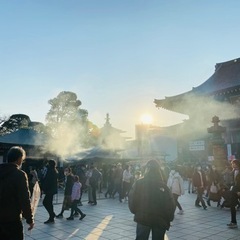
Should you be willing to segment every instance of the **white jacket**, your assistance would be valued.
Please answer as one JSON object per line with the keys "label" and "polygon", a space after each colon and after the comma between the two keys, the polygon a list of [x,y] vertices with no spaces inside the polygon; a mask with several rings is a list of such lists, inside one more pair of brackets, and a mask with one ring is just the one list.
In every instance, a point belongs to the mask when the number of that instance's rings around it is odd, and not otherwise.
{"label": "white jacket", "polygon": [[170,189],[173,194],[182,195],[185,193],[184,187],[183,180],[179,173],[173,170],[171,170],[169,176],[167,183],[167,185]]}

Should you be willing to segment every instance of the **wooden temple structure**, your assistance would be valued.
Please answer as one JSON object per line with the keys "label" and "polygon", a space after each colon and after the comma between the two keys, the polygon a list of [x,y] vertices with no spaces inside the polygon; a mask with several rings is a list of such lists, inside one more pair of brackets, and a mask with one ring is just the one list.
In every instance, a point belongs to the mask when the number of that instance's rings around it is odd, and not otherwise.
{"label": "wooden temple structure", "polygon": [[[178,161],[193,163],[211,160],[217,160],[220,165],[227,163],[227,160],[240,157],[240,58],[229,61],[215,64],[215,71],[205,82],[189,91],[175,96],[167,97],[164,99],[155,99],[154,102],[157,108],[161,108],[187,115],[189,118],[182,123],[169,127],[169,132],[173,128],[175,129],[174,133],[178,143]],[[219,156],[214,149],[214,145],[217,141],[220,147],[221,156],[219,161]],[[217,124],[220,132],[212,131]],[[216,135],[221,138],[216,141]]]}
{"label": "wooden temple structure", "polygon": [[26,152],[26,163],[33,166],[34,165],[41,165],[43,161],[47,160],[49,158],[56,158],[56,156],[54,156],[45,150],[45,146],[47,142],[48,136],[47,138],[46,134],[40,133],[32,129],[26,128],[21,128],[16,131],[11,133],[0,136],[0,163],[5,162],[6,162],[6,158],[8,150],[13,146],[21,146]]}

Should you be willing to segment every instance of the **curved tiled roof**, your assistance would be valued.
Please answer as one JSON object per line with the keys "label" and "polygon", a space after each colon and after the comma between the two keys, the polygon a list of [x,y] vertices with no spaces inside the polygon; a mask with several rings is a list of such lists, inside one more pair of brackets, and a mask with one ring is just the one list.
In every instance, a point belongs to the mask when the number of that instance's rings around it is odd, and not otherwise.
{"label": "curved tiled roof", "polygon": [[189,104],[189,100],[193,97],[199,97],[219,95],[232,92],[233,90],[239,92],[240,92],[240,58],[238,58],[233,60],[221,63],[216,63],[215,70],[214,74],[203,83],[197,87],[195,87],[190,91],[177,95],[169,97],[165,97],[165,99],[155,99],[154,102],[157,108],[158,107],[181,113],[186,113],[185,104]]}
{"label": "curved tiled roof", "polygon": [[0,143],[20,145],[40,146],[44,145],[46,142],[47,138],[45,134],[39,133],[34,130],[30,129],[24,129],[22,128],[12,133],[1,136],[0,137]]}

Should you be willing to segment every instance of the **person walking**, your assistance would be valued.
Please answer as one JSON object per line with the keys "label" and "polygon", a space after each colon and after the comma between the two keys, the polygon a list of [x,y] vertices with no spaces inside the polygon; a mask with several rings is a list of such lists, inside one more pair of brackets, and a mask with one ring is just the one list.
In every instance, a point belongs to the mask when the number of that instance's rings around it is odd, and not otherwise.
{"label": "person walking", "polygon": [[236,214],[236,207],[238,204],[238,199],[240,196],[240,161],[238,160],[233,160],[232,163],[233,172],[234,182],[233,186],[230,188],[231,194],[231,201],[230,205],[231,215],[231,222],[228,224],[226,225],[230,228],[236,228],[238,227],[237,223]]}
{"label": "person walking", "polygon": [[164,240],[165,233],[170,227],[170,222],[173,221],[175,208],[175,203],[172,194],[170,190],[165,183],[158,162],[154,160],[151,160],[147,163],[145,172],[144,177],[137,180],[133,185],[129,193],[129,198],[128,205],[130,210],[134,215],[134,221],[137,222],[136,233],[136,240],[147,240],[149,237],[151,231],[152,233],[152,240]]}
{"label": "person walking", "polygon": [[86,217],[86,213],[85,215],[78,207],[78,202],[80,198],[81,194],[81,189],[82,185],[79,181],[79,178],[76,174],[74,177],[74,183],[72,188],[71,199],[72,203],[71,208],[71,212],[70,217],[67,218],[67,220],[74,220],[74,213],[79,213],[81,217],[78,219],[81,220]]}
{"label": "person walking", "polygon": [[65,210],[69,210],[71,207],[71,199],[72,189],[74,182],[74,178],[72,173],[72,169],[68,167],[67,167],[64,169],[65,181],[64,198],[61,211],[56,217],[57,218],[63,218],[63,214]]}
{"label": "person walking", "polygon": [[[205,209],[206,211],[207,207],[204,200],[203,199],[202,195],[203,195],[206,185],[206,176],[200,165],[199,165],[195,168],[192,179],[194,187],[196,188],[197,193],[197,197],[195,201],[195,206],[198,207],[203,207],[204,211]],[[202,206],[199,204],[201,201]]]}
{"label": "person walking", "polygon": [[122,202],[122,180],[123,174],[122,165],[119,163],[118,163],[115,171],[114,172],[114,177],[113,175],[114,181],[114,190],[112,194],[112,198],[114,198],[115,194],[118,193],[119,197],[119,202]]}
{"label": "person walking", "polygon": [[24,239],[23,230],[22,219],[22,215],[26,220],[27,224],[29,224],[28,230],[30,230],[34,227],[34,223],[33,214],[31,209],[30,196],[30,192],[28,182],[27,174],[20,169],[23,161],[26,156],[24,149],[18,146],[14,146],[8,151],[7,156],[7,163],[0,164],[0,239],[9,240],[20,240]]}
{"label": "person walking", "polygon": [[56,215],[54,212],[53,201],[53,197],[58,191],[58,172],[56,168],[56,162],[53,160],[49,160],[48,163],[46,175],[42,181],[42,189],[45,196],[43,200],[43,205],[47,211],[49,215],[49,219],[48,220],[43,223],[45,224],[53,223],[55,222],[54,219]]}
{"label": "person walking", "polygon": [[183,179],[179,173],[178,167],[174,167],[170,172],[169,177],[167,183],[167,185],[171,191],[173,195],[173,197],[175,201],[176,207],[178,207],[179,211],[178,214],[182,215],[184,212],[181,205],[178,200],[179,196],[184,195],[185,191],[184,188]]}

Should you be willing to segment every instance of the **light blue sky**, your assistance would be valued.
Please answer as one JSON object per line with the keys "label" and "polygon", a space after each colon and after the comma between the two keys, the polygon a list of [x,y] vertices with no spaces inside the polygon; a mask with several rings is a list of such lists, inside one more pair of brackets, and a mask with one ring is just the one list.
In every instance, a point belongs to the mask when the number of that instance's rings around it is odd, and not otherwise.
{"label": "light blue sky", "polygon": [[82,102],[82,108],[89,110],[89,119],[101,128],[104,124],[106,113],[110,114],[112,125],[127,132],[126,136],[134,137],[135,124],[140,124],[140,115],[147,112],[152,115],[154,125],[164,126],[176,123],[186,118],[165,110],[158,110],[153,103],[155,98],[159,99],[188,91],[199,85],[214,73],[215,64],[240,57],[238,52],[240,35],[239,29],[240,17],[240,0],[204,0],[200,1],[188,0],[81,0],[40,0],[36,1],[0,0],[0,77],[1,83],[0,106],[0,116],[18,113],[26,114],[34,121],[41,121],[45,124],[45,117],[50,108],[48,100],[55,97],[62,91],[74,91]]}

